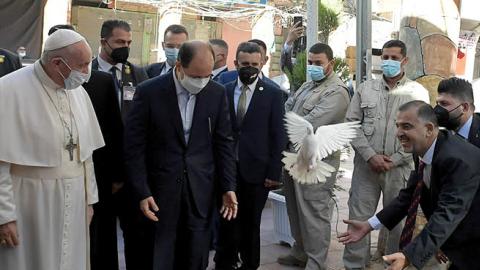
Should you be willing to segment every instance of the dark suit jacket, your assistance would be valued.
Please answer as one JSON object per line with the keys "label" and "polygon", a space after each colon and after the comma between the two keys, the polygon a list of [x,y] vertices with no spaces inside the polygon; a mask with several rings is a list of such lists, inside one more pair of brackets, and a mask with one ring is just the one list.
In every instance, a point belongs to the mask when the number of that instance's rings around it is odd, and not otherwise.
{"label": "dark suit jacket", "polygon": [[[135,87],[140,83],[148,79],[148,77],[144,68],[134,65],[127,61],[123,66],[122,71],[122,85],[127,86],[131,85]],[[132,102],[131,100],[124,100],[122,95],[121,100],[121,116],[124,121],[130,109]],[[92,60],[92,70],[98,70],[99,66],[97,58]],[[123,89],[120,89],[120,90],[123,95]],[[117,98],[118,101],[118,95]]]}
{"label": "dark suit jacket", "polygon": [[474,145],[480,148],[480,116],[478,113],[474,113],[473,116],[472,122],[469,133],[468,137],[468,141]]}
{"label": "dark suit jacket", "polygon": [[228,67],[226,67],[217,74],[215,75],[217,76],[212,77],[212,80],[216,81],[217,83],[219,79],[221,74],[226,73],[224,72],[228,72]]}
{"label": "dark suit jacket", "polygon": [[18,55],[5,49],[0,49],[0,55],[3,59],[3,63],[0,63],[0,77],[1,77],[14,71],[21,68],[22,66],[20,59]]}
{"label": "dark suit jacket", "polygon": [[123,124],[121,118],[120,110],[115,88],[111,74],[96,70],[92,70],[90,81],[82,85],[89,95],[93,105],[102,133],[105,142],[105,146],[94,151],[93,156],[94,167],[99,190],[100,200],[111,195],[113,182],[123,182],[126,178],[123,169]]}
{"label": "dark suit jacket", "polygon": [[189,142],[185,142],[181,116],[179,110],[175,85],[172,71],[166,74],[146,81],[138,86],[134,99],[132,108],[127,119],[125,147],[125,155],[128,177],[139,201],[152,195],[159,205],[174,207],[177,192],[182,185],[180,183],[186,174],[194,202],[201,216],[206,217],[210,212],[213,205],[215,183],[218,179],[222,192],[235,191],[235,164],[233,152],[234,145],[225,90],[222,86],[212,81],[196,96],[196,100]]}
{"label": "dark suit jacket", "polygon": [[[405,247],[404,252],[412,264],[420,269],[440,248],[458,269],[478,269],[477,257],[480,253],[480,195],[479,191],[480,175],[480,167],[477,163],[480,159],[480,150],[460,137],[447,131],[440,131],[435,148],[432,163],[430,188],[423,187],[420,205],[428,220],[427,225],[411,243]],[[391,229],[405,217],[409,208],[418,176],[413,171],[406,188],[401,190],[398,196],[377,215],[382,224]]]}
{"label": "dark suit jacket", "polygon": [[236,113],[234,105],[234,91],[237,85],[237,79],[226,85],[230,111],[230,116],[235,140],[238,145],[238,170],[244,180],[249,183],[259,184],[263,184],[266,178],[276,181],[280,181],[282,152],[286,146],[287,140],[284,128],[283,121],[285,110],[283,103],[283,98],[281,90],[263,82],[259,79],[241,126],[237,125]]}
{"label": "dark suit jacket", "polygon": [[165,65],[165,62],[158,62],[160,63],[155,63],[151,64],[146,67],[145,68],[147,74],[149,78],[153,78],[160,75]]}

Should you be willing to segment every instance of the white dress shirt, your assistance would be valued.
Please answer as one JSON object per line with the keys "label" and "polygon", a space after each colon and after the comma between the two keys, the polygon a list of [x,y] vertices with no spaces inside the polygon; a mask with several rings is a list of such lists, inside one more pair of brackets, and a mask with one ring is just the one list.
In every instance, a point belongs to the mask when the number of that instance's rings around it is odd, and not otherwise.
{"label": "white dress shirt", "polygon": [[226,69],[228,69],[228,67],[229,66],[225,65],[221,67],[213,70],[212,73],[212,78],[216,77],[219,73]]}
{"label": "white dress shirt", "polygon": [[165,64],[162,69],[160,75],[163,75],[169,72],[172,68],[173,67],[169,65],[167,61],[165,61]]}
{"label": "white dress shirt", "polygon": [[[425,184],[425,185],[428,189],[430,187],[431,177],[431,171],[433,156],[437,139],[435,139],[435,140],[424,155],[423,157],[420,157],[420,159],[425,165],[423,175],[423,180]],[[380,229],[383,226],[380,221],[375,214],[374,216],[368,219],[368,222],[373,229],[376,230]]]}
{"label": "white dress shirt", "polygon": [[468,139],[468,137],[472,123],[473,119],[473,114],[462,127],[458,130],[457,134],[461,135],[463,138]]}
{"label": "white dress shirt", "polygon": [[[241,90],[244,84],[239,80],[241,79],[237,79],[237,84],[234,91],[234,104],[235,112],[237,112],[238,108],[238,104],[240,96],[242,92],[242,90]],[[258,83],[259,78],[257,78],[252,84],[248,85],[248,89],[246,93],[247,97],[246,98],[246,111],[248,111],[248,108],[254,92],[256,87],[257,81]]]}
{"label": "white dress shirt", "polygon": [[122,72],[123,64],[121,63],[117,63],[116,65],[113,65],[104,60],[101,56],[98,56],[97,59],[99,66],[98,64],[98,69],[101,71],[109,73],[111,73],[111,68],[114,66],[116,67],[116,71],[117,79],[121,81],[122,79]]}

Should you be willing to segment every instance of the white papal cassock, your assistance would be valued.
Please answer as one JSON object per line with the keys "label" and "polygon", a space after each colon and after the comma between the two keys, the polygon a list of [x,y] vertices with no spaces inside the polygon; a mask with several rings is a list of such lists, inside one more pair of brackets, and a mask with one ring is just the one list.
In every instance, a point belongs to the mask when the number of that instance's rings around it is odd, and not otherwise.
{"label": "white papal cassock", "polygon": [[[104,143],[94,111],[88,96],[82,86],[72,90],[66,90],[54,83],[43,70],[39,61],[32,65],[0,78],[0,225],[16,220],[20,245],[14,248],[0,247],[0,270],[82,270],[89,269],[88,230],[86,212],[87,206],[98,201],[97,189],[91,157],[93,150],[102,147]],[[71,125],[74,141],[78,146],[73,152],[73,161],[70,160],[70,154],[65,148],[69,135],[68,129]]]}

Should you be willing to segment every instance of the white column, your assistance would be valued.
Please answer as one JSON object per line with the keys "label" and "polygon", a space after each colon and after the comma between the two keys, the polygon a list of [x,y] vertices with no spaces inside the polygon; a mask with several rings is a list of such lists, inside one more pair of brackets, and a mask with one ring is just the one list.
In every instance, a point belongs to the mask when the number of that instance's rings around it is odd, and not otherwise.
{"label": "white column", "polygon": [[44,9],[43,28],[43,37],[42,48],[45,41],[48,36],[48,32],[51,27],[55,25],[62,24],[69,24],[68,17],[69,12],[70,14],[71,6],[71,0],[48,0],[46,4]]}

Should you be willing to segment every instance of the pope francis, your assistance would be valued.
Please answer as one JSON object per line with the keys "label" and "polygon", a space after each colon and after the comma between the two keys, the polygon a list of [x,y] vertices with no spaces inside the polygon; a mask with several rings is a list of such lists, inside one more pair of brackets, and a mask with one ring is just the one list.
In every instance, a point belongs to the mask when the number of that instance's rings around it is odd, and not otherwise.
{"label": "pope francis", "polygon": [[92,161],[92,152],[105,144],[91,103],[87,94],[80,84],[88,80],[90,75],[91,49],[83,37],[74,31],[61,29],[55,32],[46,41],[41,59],[30,66],[23,68],[0,79],[0,263],[2,270],[58,270],[82,270],[89,269],[88,225],[93,213],[91,205],[98,201],[97,190]]}

